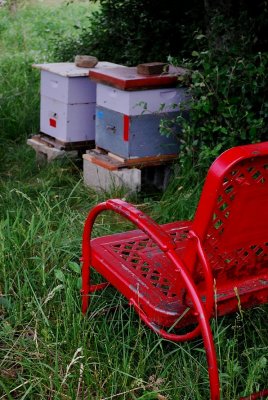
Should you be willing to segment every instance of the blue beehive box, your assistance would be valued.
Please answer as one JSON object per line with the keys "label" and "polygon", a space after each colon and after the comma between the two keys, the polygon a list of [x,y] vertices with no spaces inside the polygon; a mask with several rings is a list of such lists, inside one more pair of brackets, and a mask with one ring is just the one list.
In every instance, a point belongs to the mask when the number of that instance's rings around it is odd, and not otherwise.
{"label": "blue beehive box", "polygon": [[174,119],[181,111],[181,104],[187,100],[187,88],[176,88],[177,78],[174,74],[169,76],[163,75],[151,77],[138,75],[134,67],[124,68],[112,68],[107,71],[93,71],[89,75],[91,79],[97,81],[95,136],[96,146],[123,158],[134,158],[177,154],[179,150],[179,139],[180,127],[177,125],[172,135],[166,136],[160,132],[161,119]]}
{"label": "blue beehive box", "polygon": [[96,133],[95,142],[97,146],[108,151],[124,158],[142,157],[164,155],[177,153],[179,149],[178,134],[179,128],[175,135],[168,137],[160,133],[160,125],[161,119],[166,118],[172,119],[176,117],[178,112],[137,115],[127,115],[96,105]]}

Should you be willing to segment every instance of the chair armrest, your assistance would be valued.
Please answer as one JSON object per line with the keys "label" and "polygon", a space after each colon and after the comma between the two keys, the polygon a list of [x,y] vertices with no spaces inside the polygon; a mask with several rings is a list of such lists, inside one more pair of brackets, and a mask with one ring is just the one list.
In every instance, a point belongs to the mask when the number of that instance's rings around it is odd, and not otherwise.
{"label": "chair armrest", "polygon": [[94,207],[89,214],[86,221],[84,230],[83,239],[83,244],[87,244],[90,245],[90,238],[92,230],[93,225],[96,218],[102,211],[109,210],[113,211],[123,216],[130,221],[149,236],[159,247],[163,252],[167,252],[170,249],[174,249],[175,246],[174,243],[166,232],[151,218],[136,208],[132,205],[122,200],[118,199],[111,199],[99,204]]}

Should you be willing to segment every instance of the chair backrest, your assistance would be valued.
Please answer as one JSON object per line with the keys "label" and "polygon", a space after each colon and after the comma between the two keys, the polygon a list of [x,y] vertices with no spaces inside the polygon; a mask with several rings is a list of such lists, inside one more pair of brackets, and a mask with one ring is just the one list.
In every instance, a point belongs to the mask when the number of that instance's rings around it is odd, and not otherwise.
{"label": "chair backrest", "polygon": [[[252,267],[256,270],[267,268],[268,254],[268,142],[235,147],[221,154],[215,161],[209,169],[193,222],[192,228],[199,237],[208,255],[212,259],[211,263],[214,277],[241,279],[245,279],[247,275],[253,275]],[[197,262],[192,246],[188,246],[184,255],[184,259],[196,275],[202,272]],[[217,263],[217,257],[222,261]],[[221,268],[224,263],[225,267]]]}

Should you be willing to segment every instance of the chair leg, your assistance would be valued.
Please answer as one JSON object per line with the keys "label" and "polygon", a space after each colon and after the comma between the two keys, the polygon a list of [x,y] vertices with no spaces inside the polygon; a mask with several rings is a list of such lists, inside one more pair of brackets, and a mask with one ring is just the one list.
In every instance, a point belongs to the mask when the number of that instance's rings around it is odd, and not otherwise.
{"label": "chair leg", "polygon": [[[193,330],[187,334],[180,335],[168,333],[168,332],[162,329],[158,329],[157,326],[150,322],[150,321],[146,315],[134,299],[130,299],[130,304],[133,305],[136,311],[140,317],[143,322],[147,325],[154,331],[164,338],[176,342],[182,342],[186,340],[190,340],[194,338],[201,332],[203,339],[207,360],[208,366],[208,370],[210,386],[210,400],[220,400],[220,391],[219,376],[218,372],[216,352],[211,330],[207,316],[205,308],[203,308],[202,317],[203,318],[199,318],[199,323],[197,327]],[[202,303],[198,301],[199,305]],[[202,304],[201,309],[202,311]]]}
{"label": "chair leg", "polygon": [[83,261],[82,272],[82,287],[81,291],[82,299],[82,313],[84,314],[86,313],[90,303],[90,294],[96,292],[94,291],[102,290],[111,284],[108,282],[92,285],[91,283],[90,264],[91,263]]}
{"label": "chair leg", "polygon": [[85,314],[88,308],[90,301],[91,286],[90,283],[90,266],[89,262],[85,262],[84,260],[82,267],[82,287],[81,291],[82,301],[82,313]]}

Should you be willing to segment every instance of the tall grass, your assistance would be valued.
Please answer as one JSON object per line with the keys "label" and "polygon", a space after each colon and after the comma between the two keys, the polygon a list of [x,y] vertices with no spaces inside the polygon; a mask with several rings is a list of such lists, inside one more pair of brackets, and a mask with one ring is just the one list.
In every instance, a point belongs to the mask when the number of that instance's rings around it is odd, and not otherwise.
{"label": "tall grass", "polygon": [[[1,320],[0,335],[0,398],[83,399],[161,399],[160,394],[167,399],[209,399],[205,356],[201,339],[185,344],[175,344],[161,339],[141,324],[135,313],[128,307],[126,301],[111,288],[94,295],[88,315],[83,317],[80,311],[80,269],[81,237],[84,220],[90,207],[104,198],[84,187],[80,173],[70,161],[53,163],[39,170],[35,165],[32,153],[24,147],[25,163],[33,168],[19,168],[21,161],[9,160],[13,168],[3,172],[4,179],[1,192],[0,257],[0,316]],[[267,361],[266,308],[260,307],[212,322],[218,353],[224,399],[233,399],[244,392],[249,392],[265,384]],[[125,223],[117,218],[112,219],[108,213],[97,221],[95,236],[125,229]]]}
{"label": "tall grass", "polygon": [[[142,324],[123,298],[111,288],[93,295],[90,310],[85,318],[80,311],[80,271],[81,239],[84,221],[91,206],[110,196],[117,196],[118,193],[98,194],[83,185],[81,170],[69,160],[56,161],[41,168],[36,164],[34,151],[26,145],[23,138],[38,128],[38,88],[39,76],[31,67],[32,62],[54,61],[49,58],[48,39],[44,30],[46,23],[53,29],[72,29],[75,14],[82,20],[88,5],[74,3],[70,6],[52,8],[41,5],[18,8],[14,16],[6,9],[0,9],[0,17],[4,24],[1,28],[1,81],[1,85],[0,207],[0,399],[39,399],[147,400],[152,399],[187,400],[207,400],[209,396],[205,354],[200,338],[188,343],[177,344],[161,339]],[[231,400],[258,389],[267,383],[267,307],[259,307],[211,322],[218,354],[223,400]],[[130,197],[129,201],[134,202],[161,222],[192,217],[202,185],[192,186],[190,180],[180,179],[171,185],[161,199],[147,195]],[[94,235],[101,235],[127,229],[124,221],[105,212],[97,221]],[[22,27],[24,31],[21,48],[9,32],[18,32]],[[100,279],[95,273],[94,279]]]}
{"label": "tall grass", "polygon": [[51,50],[58,35],[62,35],[66,32],[76,35],[76,26],[82,26],[87,23],[87,17],[97,5],[89,5],[84,2],[56,2],[52,7],[40,2],[19,2],[13,1],[19,5],[13,11],[8,6],[0,7],[0,129],[1,137],[19,141],[23,140],[30,135],[39,131],[39,112],[40,102],[39,93],[40,71],[33,69],[31,64],[38,63],[52,62]]}

